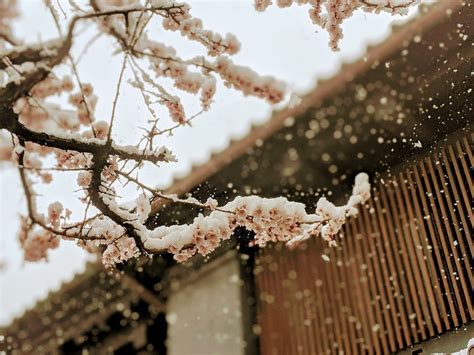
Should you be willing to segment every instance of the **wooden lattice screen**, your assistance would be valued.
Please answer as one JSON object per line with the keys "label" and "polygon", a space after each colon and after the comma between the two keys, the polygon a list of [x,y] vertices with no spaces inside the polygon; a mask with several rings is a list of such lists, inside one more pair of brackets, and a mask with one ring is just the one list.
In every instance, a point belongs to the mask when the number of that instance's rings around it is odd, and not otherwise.
{"label": "wooden lattice screen", "polygon": [[366,353],[387,353],[396,351],[473,321],[472,262],[473,255],[471,233],[473,225],[472,206],[474,188],[470,171],[473,166],[472,135],[447,146],[400,173],[397,177],[378,185],[368,209],[362,209],[361,214],[346,225],[341,247],[330,250],[330,262],[323,261],[320,254],[325,245],[320,241],[310,241],[304,250],[289,251],[279,247],[264,252],[258,257],[256,265],[256,281],[259,298],[260,345],[262,354],[277,354]]}

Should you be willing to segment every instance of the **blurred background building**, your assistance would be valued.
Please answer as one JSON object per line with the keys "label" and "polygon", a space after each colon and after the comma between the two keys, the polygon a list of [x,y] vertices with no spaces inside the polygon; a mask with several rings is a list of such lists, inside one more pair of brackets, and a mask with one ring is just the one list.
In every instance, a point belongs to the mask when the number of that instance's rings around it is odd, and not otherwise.
{"label": "blurred background building", "polygon": [[[252,235],[242,230],[209,258],[194,257],[190,263],[177,265],[166,255],[125,265],[120,270],[109,274],[98,264],[90,264],[86,271],[15,320],[3,330],[2,346],[10,353],[119,354],[147,353],[164,354],[360,354],[454,352],[467,347],[469,339],[474,337],[473,319],[472,264],[473,139],[473,45],[473,4],[456,0],[446,0],[420,9],[421,14],[407,24],[393,28],[392,33],[382,44],[369,48],[360,60],[344,65],[335,77],[317,83],[311,93],[292,101],[289,107],[275,112],[267,123],[255,127],[241,140],[230,142],[228,147],[191,171],[187,177],[175,181],[168,192],[191,195],[205,200],[210,194],[223,204],[237,195],[285,196],[313,208],[318,198],[324,195],[336,203],[344,200],[351,188],[353,177],[360,171],[368,172],[374,182],[373,197],[359,215],[347,223],[336,248],[329,248],[322,240],[311,240],[297,250],[288,250],[281,244],[258,250],[246,246]],[[149,221],[150,225],[189,222],[200,210],[163,204]]]}

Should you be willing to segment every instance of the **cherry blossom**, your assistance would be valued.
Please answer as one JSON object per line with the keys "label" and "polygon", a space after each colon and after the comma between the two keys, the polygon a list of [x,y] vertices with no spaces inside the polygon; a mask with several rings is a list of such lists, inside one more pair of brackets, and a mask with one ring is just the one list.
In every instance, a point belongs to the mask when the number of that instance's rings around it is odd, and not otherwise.
{"label": "cherry blossom", "polygon": [[[356,176],[353,193],[345,206],[336,206],[324,198],[319,199],[315,214],[308,214],[303,204],[289,201],[285,198],[263,198],[256,196],[240,196],[223,206],[218,206],[217,200],[210,198],[203,204],[192,198],[182,200],[173,196],[164,196],[177,202],[193,204],[206,208],[211,212],[207,215],[199,214],[191,224],[167,226],[160,226],[150,231],[144,224],[151,211],[150,196],[141,193],[135,202],[136,208],[128,209],[118,206],[109,190],[102,190],[102,197],[110,209],[125,220],[124,224],[131,226],[147,253],[171,253],[178,262],[184,262],[196,254],[207,255],[216,249],[222,242],[232,237],[237,226],[256,233],[250,245],[264,247],[271,242],[283,242],[293,248],[309,238],[320,236],[332,246],[336,245],[336,236],[348,218],[357,214],[357,206],[367,201],[370,197],[370,187],[367,174],[361,173]],[[141,254],[134,239],[127,234],[128,228],[123,228],[107,217],[101,217],[79,227],[64,223],[61,227],[66,239],[74,238],[81,239],[78,235],[88,236],[80,245],[90,251],[96,246],[106,246],[103,255],[104,264],[108,266],[126,261]],[[55,203],[50,206],[50,219],[56,221],[61,210],[60,205]]]}
{"label": "cherry blossom", "polygon": [[48,206],[48,217],[50,224],[56,226],[59,224],[59,220],[62,212],[63,212],[63,207],[61,203],[57,201]]}
{"label": "cherry blossom", "polygon": [[92,180],[92,175],[90,172],[86,171],[78,173],[77,179],[77,183],[80,187],[87,188],[90,184]]}
{"label": "cherry blossom", "polygon": [[[66,28],[56,39],[25,45],[11,33],[11,24],[18,14],[13,0],[7,0],[0,3],[0,127],[0,161],[17,167],[26,198],[27,213],[22,218],[19,239],[27,261],[47,260],[49,250],[56,248],[61,240],[74,241],[85,250],[101,253],[105,265],[112,266],[143,255],[171,253],[178,262],[183,262],[197,254],[208,255],[226,240],[236,235],[235,230],[239,227],[253,232],[252,246],[265,247],[268,243],[281,242],[293,248],[311,237],[320,237],[335,246],[337,236],[347,219],[356,216],[359,208],[370,198],[370,185],[367,174],[357,174],[352,194],[344,206],[336,206],[323,197],[319,200],[315,211],[307,212],[304,205],[281,197],[239,196],[222,206],[211,196],[204,203],[191,197],[185,198],[167,194],[143,183],[139,178],[143,168],[156,169],[161,165],[176,161],[174,154],[166,147],[156,144],[157,138],[193,121],[200,113],[211,109],[219,82],[245,96],[253,96],[274,104],[282,102],[288,95],[285,83],[271,76],[259,74],[252,69],[234,61],[233,56],[239,52],[242,45],[234,35],[217,33],[205,27],[205,22],[193,16],[190,4],[168,0],[90,0],[80,7],[71,1],[72,16],[64,18],[59,16],[52,2],[46,2],[59,28]],[[87,23],[91,30],[112,40],[116,48],[114,53],[121,57],[122,67],[115,85],[113,103],[101,103],[92,83],[81,80],[73,46],[80,46],[78,23]],[[276,6],[286,7],[296,4],[309,6],[311,21],[330,32],[330,46],[335,49],[342,35],[339,25],[357,9],[375,12],[404,13],[416,0],[277,0]],[[134,145],[119,145],[114,131],[117,121],[126,119],[116,112],[122,86],[128,82],[137,92],[149,116],[142,138]],[[76,183],[72,184],[84,207],[82,218],[72,220],[74,215],[63,199],[52,192],[47,211],[40,211],[36,203],[35,184],[49,184],[62,172],[74,174]],[[146,223],[161,201],[198,207],[201,212],[188,224],[151,227]],[[162,43],[147,30],[152,27],[172,32],[201,46],[203,55],[185,59],[170,43]],[[180,98],[182,93],[189,94],[201,106],[198,114],[190,114]],[[120,198],[120,193],[129,183],[138,189],[137,194],[126,204]],[[98,104],[111,106],[111,117],[98,117]],[[273,2],[265,0],[257,0],[254,5],[259,12],[265,10]],[[160,119],[163,111],[174,123],[169,127],[162,127]]]}
{"label": "cherry blossom", "polygon": [[[314,24],[320,27],[328,32],[330,38],[329,43],[330,48],[334,50],[339,50],[338,45],[343,36],[341,25],[344,20],[352,16],[353,12],[359,9],[364,11],[377,13],[382,12],[388,12],[394,15],[398,14],[402,15],[406,15],[410,7],[419,3],[419,0],[276,0],[276,5],[281,8],[291,7],[293,4],[302,5],[307,5],[309,8],[308,12],[310,18]],[[264,11],[272,4],[272,0],[255,0],[254,3],[256,11]]]}

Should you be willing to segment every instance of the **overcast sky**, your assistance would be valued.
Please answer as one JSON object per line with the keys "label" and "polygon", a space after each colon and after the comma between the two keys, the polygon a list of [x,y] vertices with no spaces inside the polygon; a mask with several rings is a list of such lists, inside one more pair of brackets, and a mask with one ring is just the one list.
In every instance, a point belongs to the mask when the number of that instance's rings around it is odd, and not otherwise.
{"label": "overcast sky", "polygon": [[[336,73],[342,62],[352,61],[364,54],[367,45],[379,42],[389,34],[391,21],[400,21],[400,16],[394,17],[387,14],[372,15],[359,12],[344,23],[344,39],[340,42],[341,52],[334,53],[327,46],[327,34],[310,23],[306,9],[298,7],[283,10],[271,7],[264,13],[255,13],[251,0],[233,1],[218,0],[210,1],[192,0],[192,14],[202,19],[205,27],[224,34],[228,32],[234,33],[242,43],[242,51],[233,58],[236,63],[249,66],[261,74],[272,75],[287,82],[291,92],[301,94],[311,89],[317,78],[328,77]],[[6,323],[45,296],[49,290],[57,289],[63,281],[70,279],[84,268],[85,261],[92,258],[70,242],[61,241],[61,247],[49,253],[50,261],[30,264],[23,262],[16,235],[19,224],[18,215],[26,210],[25,203],[16,170],[5,166],[0,166],[0,259],[4,264],[4,270],[0,272],[0,325]],[[214,105],[210,110],[196,119],[192,128],[187,127],[176,131],[173,137],[162,138],[162,144],[168,145],[178,158],[179,162],[156,169],[147,170],[144,177],[149,184],[165,187],[175,178],[186,175],[192,165],[204,162],[211,153],[222,150],[232,138],[237,138],[246,134],[252,124],[264,122],[269,116],[272,108],[264,102],[253,98],[245,98],[239,93],[219,86]],[[79,67],[82,81],[93,83],[99,98],[96,116],[108,120],[121,57],[110,55],[113,49],[110,39],[103,37],[95,43],[81,62]],[[140,134],[139,127],[148,117],[139,94],[128,85],[124,85],[118,111],[115,138],[119,143],[128,144]],[[18,36],[32,42],[56,37],[57,33],[49,14],[39,0],[20,0],[22,15],[16,28]],[[38,190],[42,195],[38,201],[40,209],[59,199],[68,207],[80,212],[79,193],[75,193],[75,174],[62,174],[53,184]],[[152,29],[152,35],[159,36],[160,41],[171,41],[179,50],[180,57],[192,57],[199,53],[199,46],[182,41],[172,34]],[[188,115],[198,111],[194,98],[186,97],[185,104]],[[94,34],[94,26],[84,28],[83,43]],[[169,126],[169,121],[163,120],[162,128]],[[67,1],[62,0],[63,5],[67,8]]]}

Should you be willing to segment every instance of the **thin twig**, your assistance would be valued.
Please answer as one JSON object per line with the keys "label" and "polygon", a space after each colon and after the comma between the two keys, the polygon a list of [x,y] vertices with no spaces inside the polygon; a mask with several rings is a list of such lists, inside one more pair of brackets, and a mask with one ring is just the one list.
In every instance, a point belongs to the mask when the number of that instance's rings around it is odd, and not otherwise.
{"label": "thin twig", "polygon": [[126,66],[128,54],[127,51],[124,56],[123,62],[121,68],[118,81],[116,88],[115,96],[112,105],[112,111],[110,120],[109,125],[109,130],[107,136],[107,145],[111,145],[111,138],[112,130],[115,118],[116,109],[120,92],[121,85],[122,83],[123,77],[126,67]]}

